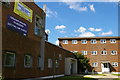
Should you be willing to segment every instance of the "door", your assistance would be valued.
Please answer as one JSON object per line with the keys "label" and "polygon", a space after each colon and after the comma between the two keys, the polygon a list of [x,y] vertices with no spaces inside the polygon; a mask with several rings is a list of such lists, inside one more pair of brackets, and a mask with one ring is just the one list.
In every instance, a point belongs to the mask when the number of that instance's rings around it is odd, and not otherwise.
{"label": "door", "polygon": [[110,72],[109,63],[102,63],[102,72]]}

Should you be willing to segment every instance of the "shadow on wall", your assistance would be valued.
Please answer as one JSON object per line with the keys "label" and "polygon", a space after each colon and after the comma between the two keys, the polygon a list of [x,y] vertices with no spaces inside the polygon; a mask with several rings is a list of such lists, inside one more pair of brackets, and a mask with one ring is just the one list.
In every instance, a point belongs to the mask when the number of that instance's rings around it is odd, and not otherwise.
{"label": "shadow on wall", "polygon": [[117,70],[109,63],[110,68],[110,72],[115,72]]}

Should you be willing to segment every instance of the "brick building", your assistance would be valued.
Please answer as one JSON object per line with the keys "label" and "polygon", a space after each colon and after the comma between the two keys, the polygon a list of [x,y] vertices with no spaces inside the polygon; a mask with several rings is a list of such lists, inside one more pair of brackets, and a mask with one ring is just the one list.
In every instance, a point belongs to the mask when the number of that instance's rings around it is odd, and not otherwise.
{"label": "brick building", "polygon": [[[74,57],[73,53],[58,46],[52,44],[47,41],[47,35],[45,35],[45,21],[46,15],[45,11],[40,8],[33,2],[21,2],[17,0],[19,2],[0,2],[0,6],[2,6],[2,7],[0,15],[2,15],[1,22],[2,20],[2,26],[0,26],[0,27],[2,30],[2,35],[1,33],[2,39],[2,56],[0,55],[1,62],[2,60],[2,65],[0,65],[0,72],[4,78],[20,79],[27,78],[33,78],[40,77],[42,78],[50,76],[49,77],[64,75],[69,75],[72,73],[70,72],[75,73],[77,72],[76,68],[77,62],[74,58]],[[71,66],[67,66],[68,62]],[[67,73],[66,70],[66,69],[68,69]],[[70,61],[68,60],[72,60],[72,62]],[[73,65],[72,67],[71,65],[72,63]]]}
{"label": "brick building", "polygon": [[60,46],[64,48],[73,52],[77,52],[80,53],[86,57],[90,59],[90,63],[91,67],[95,68],[95,71],[98,73],[110,72],[115,73],[120,73],[120,37],[84,37],[86,38],[82,37],[84,38],[58,38]]}

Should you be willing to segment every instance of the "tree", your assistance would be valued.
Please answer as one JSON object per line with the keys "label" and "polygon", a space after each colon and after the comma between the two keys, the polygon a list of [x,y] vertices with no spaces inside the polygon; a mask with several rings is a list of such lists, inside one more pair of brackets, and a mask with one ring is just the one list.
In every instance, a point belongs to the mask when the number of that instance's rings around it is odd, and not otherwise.
{"label": "tree", "polygon": [[76,58],[78,61],[78,73],[80,73],[81,71],[81,73],[85,72],[85,70],[90,68],[89,59],[87,57],[83,57],[85,56],[80,53],[74,53],[76,57]]}

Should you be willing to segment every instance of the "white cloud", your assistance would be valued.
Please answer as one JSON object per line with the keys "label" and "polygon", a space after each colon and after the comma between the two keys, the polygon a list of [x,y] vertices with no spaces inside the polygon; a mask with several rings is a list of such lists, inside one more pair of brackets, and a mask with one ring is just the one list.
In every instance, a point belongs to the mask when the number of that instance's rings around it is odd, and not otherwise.
{"label": "white cloud", "polygon": [[97,29],[90,27],[89,30],[92,31],[102,31],[102,29],[99,29],[95,28]]}
{"label": "white cloud", "polygon": [[[85,6],[83,7],[79,4],[81,3],[73,2],[72,2],[62,1],[70,7],[68,8],[78,11],[82,12],[80,11],[87,11],[87,7]],[[79,0],[75,0],[77,1]]]}
{"label": "white cloud", "polygon": [[89,5],[90,10],[94,12],[95,12],[95,9],[93,4],[91,5]]}
{"label": "white cloud", "polygon": [[46,34],[50,34],[52,32],[48,29],[45,30]]}
{"label": "white cloud", "polygon": [[78,30],[74,30],[74,32],[85,32],[86,30],[86,28],[82,27],[81,26]]}
{"label": "white cloud", "polygon": [[63,25],[61,25],[59,26],[58,24],[55,28],[56,29],[63,29],[67,27]]}
{"label": "white cloud", "polygon": [[60,31],[60,33],[66,33],[66,31]]}
{"label": "white cloud", "polygon": [[46,16],[49,17],[57,17],[57,12],[55,11],[53,11],[47,7],[46,12]]}
{"label": "white cloud", "polygon": [[57,45],[59,45],[59,40],[58,40],[54,43]]}
{"label": "white cloud", "polygon": [[79,37],[94,37],[96,35],[90,32],[85,32],[81,34],[80,33]]}
{"label": "white cloud", "polygon": [[111,31],[107,31],[109,32],[103,32],[99,35],[107,36],[105,35],[112,35],[114,33]]}

